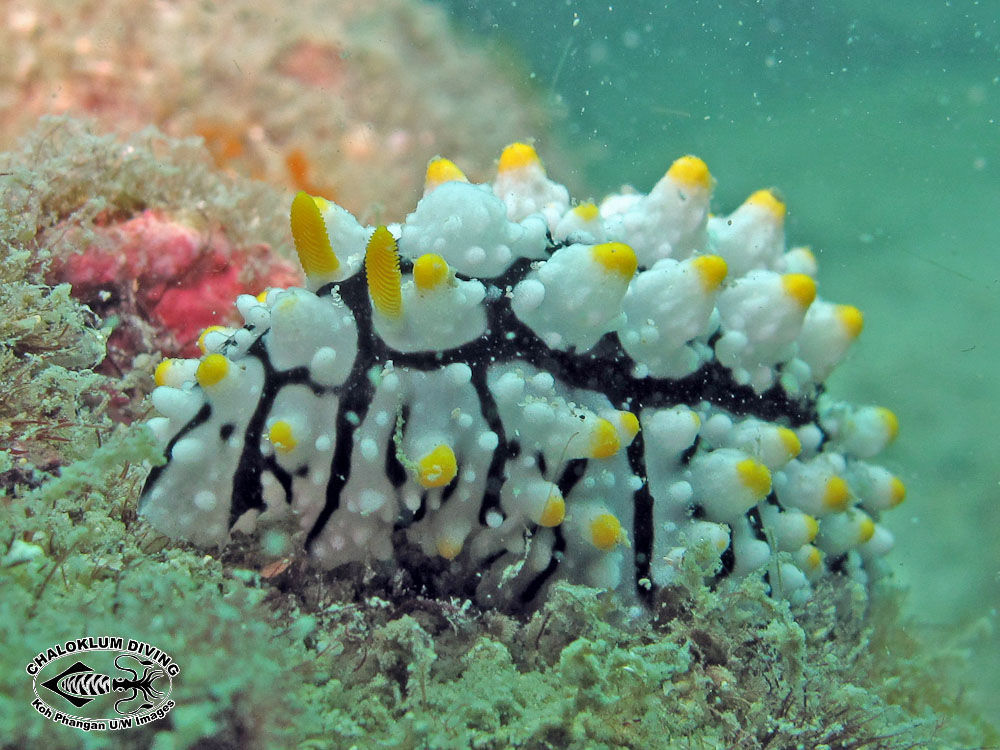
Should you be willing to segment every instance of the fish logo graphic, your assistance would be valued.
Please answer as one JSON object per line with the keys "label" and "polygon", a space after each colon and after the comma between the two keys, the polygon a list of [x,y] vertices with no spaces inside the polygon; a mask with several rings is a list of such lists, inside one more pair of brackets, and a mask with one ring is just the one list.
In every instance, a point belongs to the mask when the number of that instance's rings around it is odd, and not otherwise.
{"label": "fish logo graphic", "polygon": [[[116,701],[114,707],[116,712],[124,716],[136,714],[153,707],[155,703],[164,697],[163,693],[152,687],[155,680],[166,676],[166,672],[150,660],[142,660],[132,655],[122,653],[117,656],[114,663],[119,670],[132,673],[132,678],[115,678],[95,671],[79,660],[59,674],[41,683],[42,686],[62,697],[77,708],[81,708],[98,697],[114,692],[130,691],[128,695]],[[135,660],[144,669],[141,678],[136,670],[118,663],[123,657]],[[122,710],[118,706],[134,701],[141,693],[144,701],[132,710]]]}
{"label": "fish logo graphic", "polygon": [[38,713],[56,723],[85,731],[113,731],[142,726],[164,718],[177,704],[171,698],[174,680],[180,672],[180,667],[172,656],[152,644],[136,639],[117,636],[86,636],[56,644],[40,652],[26,664],[25,671],[32,677],[35,697],[31,705]]}

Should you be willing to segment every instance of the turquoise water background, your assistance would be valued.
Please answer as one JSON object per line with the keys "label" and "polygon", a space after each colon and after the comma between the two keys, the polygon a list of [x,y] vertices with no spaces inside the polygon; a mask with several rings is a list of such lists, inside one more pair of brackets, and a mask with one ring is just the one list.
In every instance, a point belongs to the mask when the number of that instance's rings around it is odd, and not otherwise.
{"label": "turquoise water background", "polygon": [[887,516],[898,543],[891,563],[910,588],[908,611],[942,643],[958,642],[973,649],[969,684],[994,720],[1000,717],[1000,641],[995,631],[1000,595],[1000,182],[1000,2],[817,3],[803,2],[458,2],[445,3],[462,26],[521,60],[523,82],[540,90],[562,113],[558,129],[580,173],[553,175],[588,187],[596,198],[626,182],[646,191],[677,156],[690,152],[705,158],[718,182],[714,208],[727,213],[758,187],[777,186],[788,202],[788,242],[811,245],[820,262],[820,295],[856,305],[865,312],[865,332],[829,385],[840,398],[889,406],[900,416],[901,435],[884,460],[907,483],[908,501]]}

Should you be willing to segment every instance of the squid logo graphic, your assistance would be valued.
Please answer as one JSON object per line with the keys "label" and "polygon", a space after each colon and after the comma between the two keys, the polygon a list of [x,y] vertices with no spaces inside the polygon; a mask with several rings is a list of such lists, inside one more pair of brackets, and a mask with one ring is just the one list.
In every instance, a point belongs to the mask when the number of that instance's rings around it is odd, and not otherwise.
{"label": "squid logo graphic", "polygon": [[164,717],[176,704],[169,698],[173,685],[173,678],[181,671],[171,657],[158,648],[138,640],[115,637],[89,637],[64,642],[38,654],[25,668],[33,676],[36,699],[31,704],[39,713],[56,722],[88,731],[125,729],[146,724]]}

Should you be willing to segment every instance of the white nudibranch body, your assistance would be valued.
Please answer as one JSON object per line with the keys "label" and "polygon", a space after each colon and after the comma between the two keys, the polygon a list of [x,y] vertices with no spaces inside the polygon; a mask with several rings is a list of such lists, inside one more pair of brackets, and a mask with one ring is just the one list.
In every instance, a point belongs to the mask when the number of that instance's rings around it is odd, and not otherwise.
{"label": "white nudibranch body", "polygon": [[863,324],[859,310],[816,298],[815,259],[805,248],[784,251],[784,204],[771,190],[758,191],[729,217],[708,217],[713,179],[701,159],[682,156],[646,196],[628,189],[601,202],[571,206],[566,188],[549,179],[533,148],[516,143],[503,152],[493,184],[471,184],[454,164],[438,157],[429,165],[424,197],[399,226],[364,227],[345,209],[301,192],[292,203],[291,225],[308,288],[275,289],[235,301],[245,327],[208,329],[199,340],[204,354],[199,360],[166,360],[157,368],[151,429],[163,444],[167,463],[150,472],[139,511],[162,532],[211,547],[271,519],[294,518],[313,557],[326,567],[359,562],[421,566],[421,578],[504,608],[533,607],[559,577],[643,599],[673,579],[686,550],[698,544],[719,557],[717,576],[764,576],[775,594],[799,602],[809,597],[813,580],[829,572],[862,577],[893,544],[879,517],[904,499],[903,482],[871,460],[894,438],[899,425],[888,409],[833,402],[818,387],[842,358]]}

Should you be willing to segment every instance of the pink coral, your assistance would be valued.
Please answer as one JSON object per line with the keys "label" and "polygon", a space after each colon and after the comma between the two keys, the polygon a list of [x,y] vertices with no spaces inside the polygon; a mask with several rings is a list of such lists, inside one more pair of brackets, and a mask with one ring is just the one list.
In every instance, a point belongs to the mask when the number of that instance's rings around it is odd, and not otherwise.
{"label": "pink coral", "polygon": [[115,362],[125,356],[160,348],[168,354],[197,356],[197,336],[208,325],[230,323],[233,299],[240,293],[256,293],[268,286],[300,285],[301,275],[292,263],[272,253],[267,245],[235,247],[222,229],[201,230],[158,211],[146,210],[133,217],[96,226],[96,238],[83,252],[68,256],[50,271],[49,282],[71,282],[75,295],[105,317],[117,315],[120,321],[109,341],[109,353]]}

